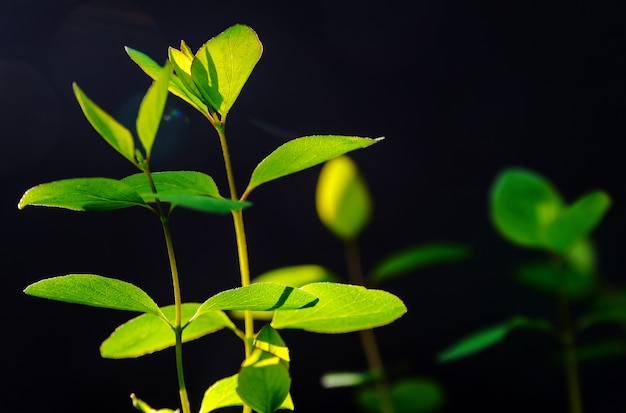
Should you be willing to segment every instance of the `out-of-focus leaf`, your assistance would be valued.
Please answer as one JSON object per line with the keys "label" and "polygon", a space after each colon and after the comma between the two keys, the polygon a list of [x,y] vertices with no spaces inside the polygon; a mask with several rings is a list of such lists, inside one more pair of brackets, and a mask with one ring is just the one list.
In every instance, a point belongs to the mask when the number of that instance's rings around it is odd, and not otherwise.
{"label": "out-of-focus leaf", "polygon": [[[391,396],[395,413],[425,413],[437,411],[444,404],[444,394],[441,386],[432,380],[411,378],[402,380],[392,384],[391,391]],[[381,413],[379,397],[377,389],[373,387],[369,387],[360,390],[357,394],[357,399],[359,404],[366,412],[377,413]]]}
{"label": "out-of-focus leaf", "polygon": [[356,372],[333,372],[324,374],[321,379],[321,383],[324,388],[353,387],[362,385],[362,384],[370,382],[374,380],[376,376],[369,370],[368,371]]}
{"label": "out-of-focus leaf", "polygon": [[522,265],[517,269],[516,280],[522,284],[537,291],[556,295],[562,293],[574,300],[586,298],[592,293],[596,285],[597,279],[594,273],[580,273],[568,267],[560,268],[556,263],[546,261],[544,262],[535,262]]}
{"label": "out-of-focus leaf", "polygon": [[365,181],[353,160],[345,154],[326,162],[320,171],[316,191],[316,209],[321,222],[337,237],[344,240],[357,239],[369,222],[372,212],[372,200]]}
{"label": "out-of-focus leaf", "polygon": [[368,277],[372,282],[379,283],[419,270],[426,267],[435,265],[456,262],[465,259],[470,255],[471,251],[469,247],[464,245],[449,243],[431,243],[433,244],[418,245],[392,255],[388,257],[379,263]]}

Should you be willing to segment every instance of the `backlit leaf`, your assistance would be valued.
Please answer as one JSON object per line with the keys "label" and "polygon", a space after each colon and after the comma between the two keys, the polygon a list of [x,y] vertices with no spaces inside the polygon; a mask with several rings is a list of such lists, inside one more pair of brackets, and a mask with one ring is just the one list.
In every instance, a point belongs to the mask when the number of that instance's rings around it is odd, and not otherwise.
{"label": "backlit leaf", "polygon": [[350,157],[343,155],[326,162],[320,172],[316,189],[316,209],[321,222],[340,239],[349,240],[357,238],[365,228],[369,221],[372,213],[372,200],[365,181],[360,173],[356,164]]}
{"label": "backlit leaf", "polygon": [[323,282],[304,285],[301,289],[312,293],[319,297],[319,301],[314,307],[306,308],[295,311],[280,311],[275,313],[271,326],[277,329],[285,328],[302,329],[308,331],[320,333],[342,333],[372,328],[388,324],[402,316],[406,311],[406,307],[402,301],[393,294],[380,290],[375,290],[355,285]]}
{"label": "backlit leaf", "polygon": [[134,393],[131,396],[132,404],[135,408],[143,413],[178,413],[181,411],[178,409],[175,410],[167,408],[157,409],[152,408],[149,404],[142,400],[136,397]]}
{"label": "backlit leaf", "polygon": [[251,358],[255,359],[252,362],[248,359],[244,362],[239,372],[237,392],[243,401],[255,411],[261,413],[272,413],[284,406],[289,397],[289,392],[291,384],[291,378],[289,374],[287,363],[283,361],[279,358],[257,349],[253,353]]}
{"label": "backlit leaf", "polygon": [[74,93],[85,116],[94,129],[117,151],[132,163],[136,165],[135,154],[135,149],[133,137],[130,131],[124,126],[103,110],[84,94],[75,82],[73,85]]}
{"label": "backlit leaf", "polygon": [[[171,305],[161,309],[169,324],[163,318],[148,314],[144,314],[130,320],[117,328],[100,346],[101,357],[116,359],[138,357],[168,348],[175,345],[175,336],[171,327],[174,323],[175,317],[175,306]],[[227,316],[221,311],[206,312],[198,317],[183,330],[182,341],[187,342],[224,328],[236,329]],[[184,326],[195,313],[200,304],[196,303],[184,303],[182,307],[182,323]]]}
{"label": "backlit leaf", "polygon": [[373,139],[369,138],[333,135],[315,135],[293,139],[280,146],[260,162],[254,170],[245,193],[247,194],[255,188],[262,184],[309,168],[354,150],[364,148],[378,142],[384,138]]}
{"label": "backlit leaf", "polygon": [[403,251],[394,254],[386,258],[376,266],[368,278],[373,282],[378,283],[386,281],[408,273],[418,271],[426,267],[441,264],[456,262],[465,259],[470,255],[471,251],[469,247],[464,245],[448,243],[434,243],[411,247]]}
{"label": "backlit leaf", "polygon": [[61,208],[78,211],[107,211],[137,206],[148,207],[144,201],[134,189],[125,183],[117,180],[106,178],[73,178],[42,184],[34,187],[25,192],[18,204],[18,208],[22,209],[29,205]]}
{"label": "backlit leaf", "polygon": [[170,65],[166,64],[155,81],[154,81],[141,101],[136,122],[136,129],[138,137],[145,150],[146,156],[149,159],[152,149],[163,115],[168,93],[168,86],[170,81],[171,69]]}
{"label": "backlit leaf", "polygon": [[202,94],[204,102],[208,104],[224,117],[232,107],[262,54],[262,45],[254,31],[248,26],[238,24],[230,27],[203,45],[196,54],[191,66],[191,75],[196,86]]}
{"label": "backlit leaf", "polygon": [[162,313],[157,305],[143,290],[127,282],[111,278],[90,274],[71,274],[42,280],[28,286],[23,292],[29,295],[53,300],[119,310],[133,311],[152,314],[161,317]]}
{"label": "backlit leaf", "polygon": [[207,413],[224,407],[235,406],[243,406],[243,402],[239,396],[236,390],[238,382],[238,374],[233,375],[217,381],[206,390],[204,394],[200,409],[200,413]]}
{"label": "backlit leaf", "polygon": [[[212,177],[201,172],[189,171],[165,171],[152,173],[152,179],[159,194],[174,194],[205,195],[215,197],[220,197],[218,189]],[[138,173],[122,179],[122,181],[129,185],[138,193],[151,193],[151,189],[144,173]]]}

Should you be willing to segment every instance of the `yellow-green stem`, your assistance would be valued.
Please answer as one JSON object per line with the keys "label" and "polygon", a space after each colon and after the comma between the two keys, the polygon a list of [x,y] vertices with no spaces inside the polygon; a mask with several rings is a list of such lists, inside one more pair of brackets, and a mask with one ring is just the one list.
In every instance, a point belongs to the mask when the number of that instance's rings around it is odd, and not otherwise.
{"label": "yellow-green stem", "polygon": [[[391,395],[390,386],[386,376],[375,333],[372,329],[368,329],[359,331],[361,343],[368,363],[369,369],[376,377],[377,392],[379,396],[379,405],[382,413],[393,413],[394,409]],[[363,274],[361,262],[359,246],[356,240],[347,240],[345,245],[348,274],[350,281],[355,284],[367,286],[366,280]]]}
{"label": "yellow-green stem", "polygon": [[[241,287],[250,285],[250,276],[248,252],[242,210],[232,211],[233,222],[235,231],[240,271]],[[238,199],[233,170],[232,166],[225,133],[224,122],[224,118],[221,122],[212,122],[218,134],[222,151],[230,194],[231,199],[236,200]],[[251,339],[254,335],[254,320],[251,311],[244,311],[244,328],[245,338],[244,342],[245,350],[245,356],[248,357],[251,353],[250,343]],[[243,413],[251,413],[252,411],[248,405],[243,405]]]}

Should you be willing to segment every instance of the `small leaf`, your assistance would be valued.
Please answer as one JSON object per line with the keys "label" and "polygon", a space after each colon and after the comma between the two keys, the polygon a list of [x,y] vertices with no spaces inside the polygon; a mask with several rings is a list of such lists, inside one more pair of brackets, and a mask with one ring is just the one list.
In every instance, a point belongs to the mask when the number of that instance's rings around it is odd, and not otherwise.
{"label": "small leaf", "polygon": [[[169,324],[163,318],[148,314],[144,314],[130,320],[117,328],[100,346],[100,353],[103,358],[117,359],[138,357],[175,346],[175,336],[171,326],[174,325],[175,315],[175,306],[171,305],[161,309]],[[187,342],[225,328],[235,330],[236,326],[232,322],[223,312],[215,311],[205,313],[198,317],[183,330],[182,341]],[[182,324],[185,325],[201,304],[195,303],[184,303],[182,307]]]}
{"label": "small leaf", "polygon": [[[605,361],[617,358],[626,355],[626,340],[621,338],[617,339],[607,339],[583,345],[577,345],[576,350],[576,356],[577,362],[582,363]],[[563,357],[560,358],[562,363]]]}
{"label": "small leaf", "polygon": [[259,332],[255,338],[253,345],[254,347],[278,357],[283,360],[288,361],[290,360],[288,348],[278,332],[268,325],[265,325]]}
{"label": "small leaf", "polygon": [[544,234],[547,246],[553,250],[561,254],[567,253],[577,242],[586,237],[598,225],[610,206],[611,200],[608,194],[602,191],[594,191],[582,197],[572,205],[565,210],[552,222],[547,227]]}
{"label": "small leaf", "polygon": [[247,195],[255,188],[262,184],[309,168],[351,151],[367,147],[382,140],[383,138],[373,139],[369,138],[333,135],[324,136],[316,135],[293,139],[280,146],[260,162],[254,170],[245,193]]}
{"label": "small leaf", "polygon": [[402,301],[393,294],[380,290],[367,289],[361,286],[345,284],[324,282],[305,285],[301,289],[312,293],[319,297],[319,302],[314,307],[306,308],[295,311],[280,311],[275,313],[271,326],[277,329],[286,328],[301,329],[312,332],[323,333],[344,333],[377,327],[391,323],[403,315],[406,311],[406,307]]}
{"label": "small leaf", "polygon": [[202,212],[220,214],[227,214],[233,211],[240,210],[251,205],[248,201],[240,201],[222,198],[217,198],[209,196],[189,194],[184,193],[178,194],[173,193],[159,194],[155,195],[151,193],[141,193],[140,195],[149,202],[154,202],[157,197],[161,201],[169,202],[174,205]]}
{"label": "small leaf", "polygon": [[239,371],[237,392],[246,405],[250,406],[255,411],[261,413],[273,413],[280,408],[286,405],[285,402],[288,401],[291,382],[287,365],[279,358],[264,352],[257,349],[255,354],[262,354],[259,359],[251,363],[247,360]]}
{"label": "small leaf", "polygon": [[[431,380],[425,379],[415,379],[411,378],[402,380],[392,384],[391,393],[392,403],[394,407],[394,413],[424,413],[437,411],[443,405],[444,399],[444,395],[440,385]],[[375,387],[369,387],[359,391],[357,395],[357,400],[359,404],[366,412],[377,413],[381,413],[379,397],[379,393]]]}
{"label": "small leaf", "polygon": [[394,254],[381,261],[374,269],[368,278],[372,281],[378,283],[386,281],[408,273],[414,272],[429,266],[455,262],[465,259],[470,255],[471,251],[468,246],[448,243],[432,243],[434,244],[418,245]]}
{"label": "small leaf", "polygon": [[542,320],[536,320],[518,316],[504,323],[495,325],[478,331],[467,336],[438,354],[438,361],[442,363],[460,359],[481,351],[500,342],[512,331],[519,328],[524,328],[535,329],[545,331],[550,331],[552,327],[549,322]]}
{"label": "small leaf", "polygon": [[136,165],[135,154],[135,149],[133,137],[129,130],[89,99],[75,82],[73,85],[75,95],[84,114],[91,125],[112,147],[131,162]]}
{"label": "small leaf", "polygon": [[45,279],[30,285],[24,291],[27,295],[65,302],[112,309],[150,313],[159,317],[164,316],[156,303],[141,289],[127,282],[92,274],[72,274]]}
{"label": "small leaf", "polygon": [[200,413],[208,413],[223,407],[236,406],[243,406],[243,402],[236,391],[238,380],[238,374],[233,375],[217,381],[206,390],[204,394],[200,409]]}
{"label": "small leaf", "polygon": [[316,191],[316,209],[321,222],[340,239],[347,240],[356,239],[366,227],[371,217],[372,211],[372,200],[365,181],[360,173],[356,164],[350,157],[343,155],[326,162],[322,168],[319,176]]}
{"label": "small leaf", "polygon": [[370,370],[362,372],[333,372],[324,374],[321,379],[321,383],[324,388],[355,387],[375,380],[376,376]]}
{"label": "small leaf", "polygon": [[174,410],[167,408],[159,409],[155,409],[142,400],[137,398],[134,393],[130,395],[132,403],[135,408],[143,413],[178,413],[181,411],[178,409]]}
{"label": "small leaf", "polygon": [[564,292],[571,300],[582,299],[588,296],[594,289],[597,279],[593,273],[581,273],[567,267],[561,268],[553,262],[535,262],[522,265],[517,270],[517,281],[537,291],[556,295]]}
{"label": "small leaf", "polygon": [[491,190],[491,218],[497,230],[510,241],[524,247],[541,248],[545,246],[543,235],[544,229],[557,218],[565,206],[560,195],[550,182],[534,172],[518,168],[510,168],[499,174],[494,183]]}
{"label": "small leaf", "polygon": [[[169,91],[176,96],[180,98],[202,113],[206,113],[208,108],[191,92],[185,87],[177,76],[171,74],[169,86]],[[125,47],[126,52],[133,61],[149,76],[154,80],[157,79],[162,70],[161,66],[148,56],[141,52],[129,47]]]}
{"label": "small leaf", "polygon": [[239,24],[230,27],[206,43],[198,50],[191,66],[191,75],[196,86],[200,91],[204,101],[221,115],[225,117],[233,105],[260,58],[262,53],[262,45],[256,34],[250,27]]}
{"label": "small leaf", "polygon": [[152,149],[163,115],[168,93],[168,86],[170,81],[171,69],[170,65],[166,64],[161,71],[157,78],[153,83],[142,100],[140,105],[136,122],[136,128],[138,137],[145,150],[146,158],[149,159]]}
{"label": "small leaf", "polygon": [[247,310],[260,311],[285,310],[305,308],[313,306],[317,303],[317,298],[315,294],[304,290],[284,285],[273,283],[256,283],[250,285],[220,292],[204,302],[198,310],[194,318],[207,311],[220,310]]}
{"label": "small leaf", "polygon": [[[151,174],[155,186],[159,194],[174,194],[205,195],[215,197],[221,197],[215,182],[212,177],[201,172],[189,171],[166,171],[164,172],[156,172]],[[151,193],[151,189],[145,174],[138,173],[122,179],[122,181],[131,186],[137,193]]]}
{"label": "small leaf", "polygon": [[108,211],[137,206],[147,207],[145,202],[133,188],[123,182],[107,178],[74,178],[42,184],[29,189],[22,197],[17,205],[20,210],[29,205],[63,208],[76,211]]}
{"label": "small leaf", "polygon": [[[191,71],[191,65],[194,57],[193,53],[190,57],[183,51],[170,47],[168,50],[168,55],[176,74],[179,78],[187,90],[197,96],[201,96],[200,92],[193,82]],[[186,45],[182,41],[181,46]]]}

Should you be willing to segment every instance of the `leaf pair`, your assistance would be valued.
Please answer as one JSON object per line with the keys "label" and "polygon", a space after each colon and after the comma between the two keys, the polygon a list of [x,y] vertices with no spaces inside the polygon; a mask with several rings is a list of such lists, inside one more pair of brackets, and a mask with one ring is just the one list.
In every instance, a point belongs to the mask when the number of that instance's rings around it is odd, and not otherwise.
{"label": "leaf pair", "polygon": [[551,183],[536,173],[520,168],[510,168],[498,176],[491,190],[491,218],[498,231],[512,242],[524,247],[544,249],[561,255],[565,254],[578,242],[586,237],[599,223],[611,204],[611,199],[606,192],[598,190],[586,194],[571,205],[566,205],[561,196]]}

